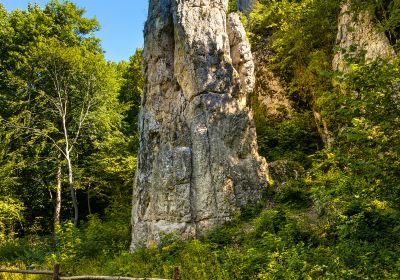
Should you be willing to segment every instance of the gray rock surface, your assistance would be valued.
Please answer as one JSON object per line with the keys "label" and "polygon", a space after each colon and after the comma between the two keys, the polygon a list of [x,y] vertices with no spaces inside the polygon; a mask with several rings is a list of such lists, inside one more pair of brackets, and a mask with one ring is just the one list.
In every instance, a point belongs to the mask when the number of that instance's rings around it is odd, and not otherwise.
{"label": "gray rock surface", "polygon": [[237,4],[239,11],[244,12],[242,13],[248,14],[251,10],[254,3],[254,0],[237,0]]}
{"label": "gray rock surface", "polygon": [[232,15],[227,19],[228,0],[150,0],[148,19],[145,26],[145,45],[143,54],[145,81],[140,117],[140,146],[133,198],[132,219],[132,251],[140,245],[148,245],[159,240],[162,233],[176,232],[186,238],[198,236],[206,229],[229,220],[237,208],[259,200],[268,183],[268,168],[265,160],[258,155],[255,129],[250,109],[247,105],[247,96],[254,86],[254,68],[249,44],[237,15]]}
{"label": "gray rock surface", "polygon": [[378,58],[391,58],[395,57],[395,53],[388,39],[384,33],[377,29],[375,16],[368,11],[359,11],[356,15],[351,9],[351,1],[345,1],[342,5],[341,11],[338,20],[338,33],[336,43],[340,50],[335,55],[333,61],[333,69],[342,71],[347,68],[344,58],[344,54],[356,54],[364,51],[366,62],[374,60]]}
{"label": "gray rock surface", "polygon": [[284,160],[276,160],[278,161],[271,162],[269,163],[269,167],[270,175],[274,184],[275,188],[280,188],[284,186],[291,180],[295,180],[299,178],[305,171],[303,167],[300,163],[292,161]]}
{"label": "gray rock surface", "polygon": [[283,85],[282,85],[280,77],[273,73],[269,67],[273,55],[267,39],[265,43],[254,52],[255,72],[256,79],[254,91],[254,95],[263,109],[265,116],[272,119],[289,117],[294,110],[287,92]]}

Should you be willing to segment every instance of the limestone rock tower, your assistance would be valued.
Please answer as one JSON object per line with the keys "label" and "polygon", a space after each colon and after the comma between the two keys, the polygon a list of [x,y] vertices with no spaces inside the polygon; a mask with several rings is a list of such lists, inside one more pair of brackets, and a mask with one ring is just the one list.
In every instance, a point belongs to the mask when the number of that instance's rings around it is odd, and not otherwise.
{"label": "limestone rock tower", "polygon": [[133,195],[132,222],[132,249],[157,241],[162,233],[176,232],[186,238],[200,235],[206,228],[228,221],[237,208],[259,200],[268,183],[268,169],[265,160],[258,155],[255,129],[250,109],[247,105],[247,98],[254,85],[254,66],[249,44],[238,14],[227,15],[228,0],[150,0],[148,19],[144,29],[145,43],[143,55],[145,82],[140,117],[140,142],[138,162]]}

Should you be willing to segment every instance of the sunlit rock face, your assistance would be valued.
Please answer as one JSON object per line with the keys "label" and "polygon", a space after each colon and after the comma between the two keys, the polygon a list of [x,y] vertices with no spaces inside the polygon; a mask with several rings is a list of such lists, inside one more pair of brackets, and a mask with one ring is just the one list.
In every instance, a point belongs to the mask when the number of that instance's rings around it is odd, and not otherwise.
{"label": "sunlit rock face", "polygon": [[351,1],[345,1],[342,5],[340,14],[338,20],[338,32],[336,42],[338,50],[333,59],[333,69],[342,71],[348,68],[345,58],[346,55],[355,55],[364,52],[366,62],[372,61],[378,58],[394,58],[395,54],[394,50],[384,32],[382,32],[378,29],[374,15],[368,10],[352,12]]}
{"label": "sunlit rock face", "polygon": [[247,204],[258,202],[267,186],[268,170],[265,160],[258,155],[255,129],[250,108],[247,104],[247,98],[254,86],[254,66],[249,44],[243,27],[237,15],[227,16],[228,0],[150,0],[148,19],[145,26],[145,44],[143,56],[144,62],[145,86],[142,98],[142,109],[140,115],[140,146],[133,198],[132,223],[132,249],[158,241],[163,233],[176,232],[185,238],[196,237],[210,227],[230,220],[236,209]]}

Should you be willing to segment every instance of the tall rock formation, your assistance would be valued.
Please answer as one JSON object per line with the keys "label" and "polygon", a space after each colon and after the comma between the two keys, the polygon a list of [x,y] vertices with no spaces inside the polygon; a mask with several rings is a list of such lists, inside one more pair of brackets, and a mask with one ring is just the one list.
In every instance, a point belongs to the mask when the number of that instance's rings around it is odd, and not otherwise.
{"label": "tall rock formation", "polygon": [[207,228],[230,220],[235,209],[260,199],[268,181],[267,163],[257,153],[256,135],[251,112],[247,105],[247,97],[254,85],[254,66],[249,44],[238,16],[232,13],[227,19],[228,0],[150,0],[148,19],[145,26],[145,44],[143,56],[144,62],[145,86],[142,98],[142,109],[140,115],[140,143],[138,163],[133,198],[132,223],[132,251],[139,245],[158,241],[162,233],[178,232],[185,238],[199,235]]}
{"label": "tall rock formation", "polygon": [[373,14],[369,11],[361,11],[356,14],[351,10],[351,1],[347,1],[342,4],[341,11],[338,20],[338,32],[336,44],[340,50],[335,55],[333,61],[333,69],[342,71],[346,69],[345,55],[358,54],[364,51],[366,62],[374,60],[378,58],[394,58],[395,54],[394,50],[384,32],[379,31],[376,25],[376,20]]}

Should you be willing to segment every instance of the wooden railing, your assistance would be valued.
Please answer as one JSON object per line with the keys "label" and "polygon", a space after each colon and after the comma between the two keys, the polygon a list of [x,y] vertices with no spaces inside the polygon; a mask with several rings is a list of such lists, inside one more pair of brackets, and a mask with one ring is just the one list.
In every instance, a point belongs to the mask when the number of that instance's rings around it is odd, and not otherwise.
{"label": "wooden railing", "polygon": [[[60,264],[55,264],[52,270],[20,270],[0,269],[0,273],[24,274],[34,274],[47,275],[52,276],[52,280],[169,280],[171,279],[149,278],[138,278],[119,276],[62,276],[60,269]],[[173,280],[181,280],[179,267],[175,267],[174,270]]]}

